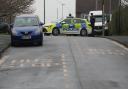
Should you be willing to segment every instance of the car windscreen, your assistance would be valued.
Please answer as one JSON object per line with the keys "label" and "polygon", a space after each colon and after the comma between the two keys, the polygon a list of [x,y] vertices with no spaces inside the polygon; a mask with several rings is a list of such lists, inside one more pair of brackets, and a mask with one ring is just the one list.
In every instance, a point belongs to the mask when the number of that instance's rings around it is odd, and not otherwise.
{"label": "car windscreen", "polygon": [[17,17],[15,20],[14,25],[15,27],[19,27],[30,26],[38,26],[39,24],[38,19],[34,17]]}
{"label": "car windscreen", "polygon": [[95,18],[95,22],[102,22],[102,16],[94,16]]}

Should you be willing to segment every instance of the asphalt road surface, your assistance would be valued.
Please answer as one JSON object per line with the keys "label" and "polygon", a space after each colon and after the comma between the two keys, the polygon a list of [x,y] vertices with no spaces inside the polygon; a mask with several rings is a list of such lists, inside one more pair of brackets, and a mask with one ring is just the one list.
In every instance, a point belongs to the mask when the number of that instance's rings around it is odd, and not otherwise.
{"label": "asphalt road surface", "polygon": [[67,36],[69,37],[63,36],[58,36],[56,37],[50,36],[44,38],[44,46],[42,47],[38,46],[14,47],[9,48],[0,61],[0,89],[128,89],[128,49],[117,43],[107,39],[103,38],[80,37],[74,36],[76,37]]}

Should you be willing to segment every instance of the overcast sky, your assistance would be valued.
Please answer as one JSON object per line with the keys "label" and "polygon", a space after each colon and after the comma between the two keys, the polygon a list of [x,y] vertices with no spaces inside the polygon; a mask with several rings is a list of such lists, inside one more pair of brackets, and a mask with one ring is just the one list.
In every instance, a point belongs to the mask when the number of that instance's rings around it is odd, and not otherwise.
{"label": "overcast sky", "polygon": [[[61,18],[62,18],[62,3],[66,4],[64,6],[64,17],[66,17],[70,12],[74,17],[75,15],[75,2],[77,1],[73,0],[46,0],[44,1],[46,1],[46,22],[55,21],[57,19],[57,9],[58,7],[59,16],[58,17]],[[39,15],[39,16],[42,22],[43,20],[43,4],[44,6],[43,2],[44,0],[40,0],[35,0],[35,2],[33,6],[35,10],[35,14]]]}

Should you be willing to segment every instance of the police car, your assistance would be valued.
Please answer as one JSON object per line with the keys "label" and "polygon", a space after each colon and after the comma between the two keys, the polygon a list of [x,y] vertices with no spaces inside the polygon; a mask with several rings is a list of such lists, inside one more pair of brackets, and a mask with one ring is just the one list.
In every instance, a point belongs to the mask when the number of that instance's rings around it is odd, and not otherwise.
{"label": "police car", "polygon": [[52,35],[57,36],[61,34],[80,34],[82,36],[86,36],[90,34],[92,34],[92,28],[90,22],[89,23],[86,19],[74,18],[67,18],[62,21],[55,23],[53,23],[45,24],[43,30],[45,34],[49,35],[50,34],[54,34]]}

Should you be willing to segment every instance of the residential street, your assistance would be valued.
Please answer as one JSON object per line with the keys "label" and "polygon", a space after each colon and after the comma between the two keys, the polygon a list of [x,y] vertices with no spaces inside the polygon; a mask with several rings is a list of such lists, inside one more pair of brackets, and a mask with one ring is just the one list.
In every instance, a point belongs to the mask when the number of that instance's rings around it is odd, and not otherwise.
{"label": "residential street", "polygon": [[91,37],[69,36],[45,36],[44,39],[44,44],[41,48],[41,46],[29,46],[15,47],[11,47],[6,51],[4,55],[0,61],[0,89],[128,89],[128,49],[121,45],[113,41],[109,40],[105,38]]}

